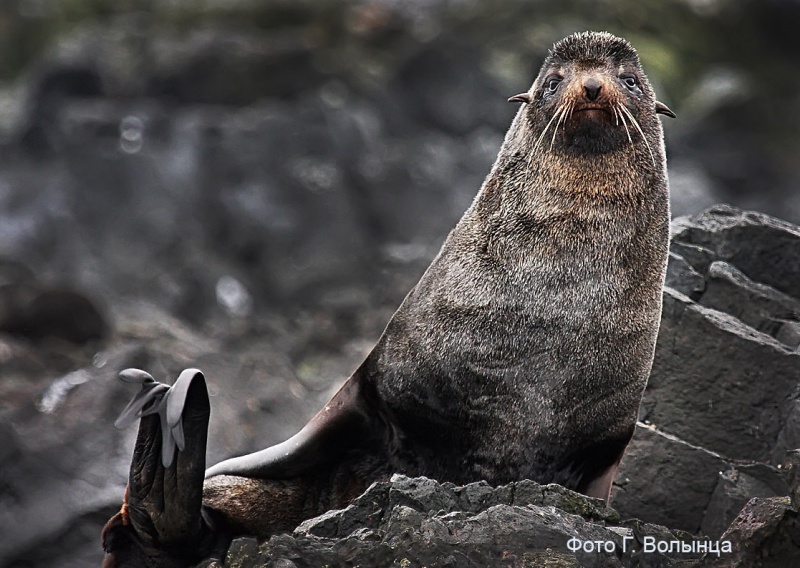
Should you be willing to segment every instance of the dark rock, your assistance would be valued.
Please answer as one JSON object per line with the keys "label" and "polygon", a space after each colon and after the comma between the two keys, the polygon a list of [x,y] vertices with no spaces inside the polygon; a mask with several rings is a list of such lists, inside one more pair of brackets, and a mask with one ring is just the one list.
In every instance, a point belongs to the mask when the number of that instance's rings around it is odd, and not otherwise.
{"label": "dark rock", "polygon": [[[69,547],[71,557],[79,558],[88,532],[95,532],[102,515],[94,513],[114,511],[110,506],[119,496],[119,489],[127,477],[122,462],[126,453],[123,448],[132,441],[129,433],[120,434],[97,426],[115,418],[114,406],[124,404],[125,398],[106,379],[106,370],[98,367],[88,367],[59,377],[43,391],[38,385],[36,394],[3,416],[11,427],[10,441],[15,450],[9,455],[4,455],[0,467],[4,490],[0,495],[0,525],[3,537],[0,541],[0,557],[7,561],[29,559],[32,565],[37,565],[36,560],[53,553],[53,544],[83,534],[83,538],[72,541]],[[96,536],[92,541],[96,553]],[[125,358],[123,352],[115,356]]]}
{"label": "dark rock", "polygon": [[791,400],[787,402],[787,419],[783,429],[779,435],[775,450],[772,457],[772,462],[780,464],[784,461],[787,454],[796,451],[800,446],[800,385]]}
{"label": "dark rock", "polygon": [[[25,340],[5,335],[1,335],[0,340],[0,372],[4,378],[0,385],[0,400],[4,403],[14,405],[25,399],[25,394],[18,400],[14,393],[16,384],[20,379],[24,382],[27,377],[37,377],[45,374],[49,366],[55,366],[66,368],[73,362],[69,361],[65,366],[60,365],[65,359],[61,357],[43,354],[40,346]],[[0,407],[4,406],[0,402]]]}
{"label": "dark rock", "polygon": [[[713,251],[714,259],[725,261],[742,272],[748,277],[790,295],[795,294],[800,290],[800,228],[784,221],[756,212],[744,211],[725,205],[717,205],[699,216],[679,218],[673,222],[672,239],[678,243],[686,243]],[[706,272],[706,268],[694,266],[701,274]]]}
{"label": "dark rock", "polygon": [[784,463],[785,478],[790,490],[790,498],[795,509],[800,510],[800,450],[793,450],[787,453],[786,459]]}
{"label": "dark rock", "polygon": [[[490,125],[503,130],[508,123],[510,110],[495,102],[507,99],[507,95],[480,64],[481,52],[472,45],[467,45],[454,38],[440,38],[412,57],[398,70],[396,78],[387,90],[397,97],[398,103],[409,105],[401,115],[409,114],[424,123],[433,124],[441,130],[459,136],[465,136],[479,128],[484,128]],[[473,85],[471,89],[463,89],[462,84]]]}
{"label": "dark rock", "polygon": [[693,299],[699,298],[706,288],[705,278],[694,269],[690,263],[686,261],[683,257],[671,251],[669,255],[665,285]]}
{"label": "dark rock", "polygon": [[37,160],[52,159],[63,147],[55,125],[59,118],[59,107],[69,100],[88,98],[96,99],[104,94],[102,80],[98,70],[86,65],[55,64],[55,65],[42,64],[32,75],[28,89],[25,116],[18,135],[18,143],[25,152]]}
{"label": "dark rock", "polygon": [[265,97],[291,98],[318,87],[325,82],[328,74],[321,72],[308,43],[302,36],[302,30],[272,36],[240,30],[204,29],[182,36],[161,37],[157,47],[149,42],[143,45],[142,57],[151,56],[152,65],[143,69],[147,71],[148,84],[144,87],[148,95],[166,97],[180,103],[195,103],[241,105],[251,104]]}
{"label": "dark rock", "polygon": [[[777,255],[796,251],[800,245],[800,231],[794,226],[761,214],[743,212],[727,206],[717,206],[694,218],[677,219],[673,224],[672,250],[680,254],[681,259],[673,257],[674,273],[690,274],[691,281],[681,289],[693,293],[692,298],[670,288],[665,289],[662,321],[653,369],[642,407],[641,418],[656,425],[658,429],[730,459],[768,461],[776,454],[775,465],[779,463],[786,448],[794,439],[787,429],[796,399],[794,392],[800,380],[800,361],[793,338],[800,299],[793,296],[800,288],[800,272],[793,262],[773,262]],[[694,274],[704,278],[705,286],[701,293],[698,279]]]}
{"label": "dark rock", "polygon": [[703,447],[732,459],[759,461],[769,461],[786,418],[785,404],[800,381],[800,355],[766,334],[759,332],[730,315],[700,305],[683,295],[668,288],[665,292],[661,326],[653,369],[642,405],[642,418],[660,429],[695,445]]}
{"label": "dark rock", "polygon": [[800,231],[795,227],[764,215],[739,211],[727,206],[717,206],[698,216],[675,220],[661,325],[653,368],[640,413],[642,421],[623,460],[613,493],[614,505],[625,515],[718,537],[749,498],[787,495],[788,490],[777,471],[787,451],[800,446],[800,359],[793,333],[798,317],[800,283],[793,262],[765,264],[764,259],[800,247]]}
{"label": "dark rock", "polygon": [[[640,424],[627,450],[616,479],[611,501],[614,507],[625,517],[641,518],[649,522],[695,533],[699,532],[711,496],[718,482],[719,474],[729,467],[722,457],[699,446],[691,444],[665,432]],[[739,509],[727,519],[728,523]]]}
{"label": "dark rock", "polygon": [[616,479],[611,503],[625,517],[642,518],[654,523],[718,539],[751,497],[769,497],[787,495],[788,489],[779,469],[763,464],[747,464],[737,463],[649,426],[640,424],[627,450]]}
{"label": "dark rock", "polygon": [[[679,256],[691,266],[693,270],[702,276],[706,274],[711,263],[715,258],[715,254],[712,250],[696,244],[678,241],[673,238],[670,243],[670,252]],[[684,222],[685,218],[681,217],[673,221],[673,225],[680,222]],[[676,290],[683,292],[684,291],[676,288]]]}
{"label": "dark rock", "polygon": [[[332,566],[374,565],[385,566],[573,566],[598,567],[647,566],[679,566],[681,560],[700,558],[697,554],[682,555],[680,561],[658,552],[644,554],[641,547],[645,537],[667,541],[692,542],[692,536],[644,523],[618,524],[618,516],[599,502],[556,486],[541,486],[529,480],[494,488],[480,482],[460,487],[427,479],[396,476],[389,482],[375,483],[349,507],[304,522],[290,535],[277,535],[263,544],[256,559],[252,554],[252,541],[235,541],[225,565],[249,567],[277,566],[279,562],[289,562],[298,567],[327,565]],[[581,515],[563,512],[548,502],[585,512]],[[582,544],[591,540],[607,544],[608,549],[595,550],[596,543]],[[567,543],[573,538],[581,540],[577,546],[571,551]]]}
{"label": "dark rock", "polygon": [[785,344],[793,350],[800,346],[800,336],[796,333],[800,326],[800,300],[779,291],[767,285],[751,280],[735,267],[723,261],[714,261],[708,268],[708,283],[699,299],[701,305],[732,315],[756,330],[771,336]]}
{"label": "dark rock", "polygon": [[[657,567],[723,566],[776,568],[793,566],[800,554],[798,524],[800,517],[787,498],[751,499],[722,537],[707,538],[636,520],[621,521],[614,511],[598,506],[597,501],[556,486],[540,486],[528,480],[496,488],[480,483],[459,487],[427,479],[396,476],[389,482],[375,483],[350,506],[304,522],[291,534],[276,535],[259,546],[251,539],[235,539],[226,559],[225,566],[244,568],[333,566],[468,566]],[[575,515],[546,504],[548,491],[555,491],[560,503],[569,502],[590,514]],[[742,474],[754,479],[764,477],[759,465]],[[598,542],[615,550],[613,554],[594,548]],[[464,495],[477,495],[481,498],[464,502]],[[438,509],[443,504],[455,505],[455,509]]]}
{"label": "dark rock", "polygon": [[786,568],[800,564],[800,515],[796,508],[792,508],[788,497],[766,499],[756,498],[750,500],[720,539],[732,542],[732,553],[717,555],[707,554],[698,566],[704,568]]}
{"label": "dark rock", "polygon": [[719,473],[718,482],[709,500],[700,529],[701,533],[713,538],[720,538],[732,521],[751,498],[755,497],[764,498],[784,496],[788,493],[788,489],[780,475],[780,471],[764,464],[752,464],[750,465],[734,465]]}
{"label": "dark rock", "polygon": [[108,332],[108,326],[103,316],[93,302],[85,296],[72,290],[33,290],[29,288],[12,290],[5,286],[0,292],[0,302],[9,306],[0,322],[0,331],[39,342],[49,337],[77,344],[82,344],[105,337]]}
{"label": "dark rock", "polygon": [[49,286],[41,282],[30,268],[18,262],[7,260],[0,260],[0,331],[12,335],[34,341],[41,341],[48,338],[79,344],[100,340],[109,334],[109,325],[95,302],[80,292],[64,287]]}
{"label": "dark rock", "polygon": [[241,538],[235,540],[230,546],[226,556],[226,560],[225,564],[230,567],[242,568],[246,568],[257,565],[255,563],[259,554],[259,547],[258,543],[255,539],[247,538]]}

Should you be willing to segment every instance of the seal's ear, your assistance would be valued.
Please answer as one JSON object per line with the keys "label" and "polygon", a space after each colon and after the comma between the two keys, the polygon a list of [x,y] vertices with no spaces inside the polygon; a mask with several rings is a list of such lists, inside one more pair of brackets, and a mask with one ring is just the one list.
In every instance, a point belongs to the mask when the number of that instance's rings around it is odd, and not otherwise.
{"label": "seal's ear", "polygon": [[513,96],[508,99],[508,102],[531,103],[531,94],[527,93],[521,93]]}
{"label": "seal's ear", "polygon": [[676,114],[663,103],[656,101],[655,106],[656,113],[664,114],[672,118],[676,118]]}

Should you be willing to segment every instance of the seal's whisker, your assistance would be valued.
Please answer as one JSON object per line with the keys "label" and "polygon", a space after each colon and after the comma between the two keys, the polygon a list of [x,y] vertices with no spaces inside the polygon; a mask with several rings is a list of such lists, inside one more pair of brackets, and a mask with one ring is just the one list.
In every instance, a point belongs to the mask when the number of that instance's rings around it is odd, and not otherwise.
{"label": "seal's whisker", "polygon": [[535,142],[533,147],[529,153],[527,161],[524,179],[527,186],[530,177],[532,161],[535,154],[542,140],[546,133],[558,114],[558,108],[556,111],[548,122],[544,129]]}
{"label": "seal's whisker", "polygon": [[574,101],[569,101],[566,106],[564,114],[560,122],[562,126],[566,127],[566,122],[572,117],[574,109],[575,103]]}
{"label": "seal's whisker", "polygon": [[621,121],[623,126],[624,126],[627,136],[628,139],[631,146],[634,146],[633,143],[627,123],[623,114],[620,111],[619,116]]}
{"label": "seal's whisker", "polygon": [[561,106],[556,114],[559,116],[558,120],[556,123],[551,141],[550,148],[552,149],[559,127],[566,118],[567,114],[569,110],[570,104],[565,104]]}
{"label": "seal's whisker", "polygon": [[552,150],[557,133],[563,117],[563,112],[566,108],[566,105],[561,105],[557,110],[555,114],[558,118],[555,124],[553,134],[551,138],[550,149]]}
{"label": "seal's whisker", "polygon": [[572,117],[575,105],[575,101],[570,101],[567,106],[567,109],[565,113],[564,120],[563,124],[566,124],[566,121]]}
{"label": "seal's whisker", "polygon": [[[550,118],[539,136],[533,146],[533,148],[528,155],[527,165],[525,167],[525,183],[527,186],[531,173],[531,166],[533,161],[533,157],[538,149],[541,143],[557,116],[561,114],[562,107],[558,107]],[[556,126],[556,130],[558,130],[558,126]]]}
{"label": "seal's whisker", "polygon": [[627,114],[631,121],[642,137],[648,149],[654,167],[656,166],[656,162],[653,153],[646,136],[644,135],[643,131],[638,122],[630,111],[630,110],[623,106],[619,107]]}
{"label": "seal's whisker", "polygon": [[531,152],[531,154],[534,154],[538,148],[544,136],[547,132],[553,121],[559,114],[557,110],[553,115],[538,138],[537,139]]}

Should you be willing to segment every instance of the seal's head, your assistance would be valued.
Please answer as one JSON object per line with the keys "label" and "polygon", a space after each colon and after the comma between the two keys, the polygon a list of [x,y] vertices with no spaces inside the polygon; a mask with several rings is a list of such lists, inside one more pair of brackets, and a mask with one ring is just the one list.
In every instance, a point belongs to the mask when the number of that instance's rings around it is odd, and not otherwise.
{"label": "seal's head", "polygon": [[661,130],[656,117],[657,113],[675,116],[664,104],[657,101],[634,48],[625,40],[606,32],[583,32],[566,37],[553,46],[529,92],[514,96],[509,101],[527,103],[527,116],[538,147],[545,140],[552,151],[581,155],[610,153],[626,147],[631,148],[643,142],[643,149],[655,163],[654,151],[661,138]]}

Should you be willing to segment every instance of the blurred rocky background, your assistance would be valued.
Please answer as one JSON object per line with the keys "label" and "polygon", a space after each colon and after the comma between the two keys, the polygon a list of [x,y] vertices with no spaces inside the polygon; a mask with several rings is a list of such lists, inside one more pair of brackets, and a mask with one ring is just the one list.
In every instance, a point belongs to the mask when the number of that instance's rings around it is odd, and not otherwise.
{"label": "blurred rocky background", "polygon": [[[528,88],[551,42],[577,30],[606,29],[634,42],[660,98],[678,114],[678,120],[665,119],[674,215],[694,214],[720,201],[800,223],[800,2],[795,0],[539,1],[89,0],[7,0],[0,5],[0,567],[99,566],[99,529],[120,503],[135,431],[114,431],[113,420],[133,393],[114,378],[120,369],[136,365],[164,381],[190,365],[205,370],[212,396],[209,462],[281,441],[298,430],[366,355],[387,321],[473,197],[491,164],[516,107],[504,99]],[[642,422],[614,496],[622,513],[690,532],[719,536],[750,495],[774,499],[788,490],[776,466],[798,438],[798,283],[795,227],[722,209],[683,228],[673,244],[672,291],[665,294],[665,323]],[[707,224],[746,228],[717,234]]]}

